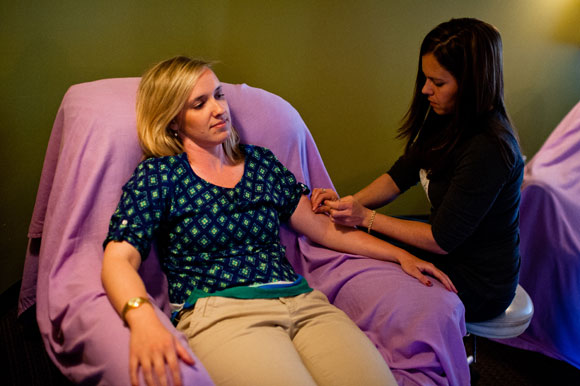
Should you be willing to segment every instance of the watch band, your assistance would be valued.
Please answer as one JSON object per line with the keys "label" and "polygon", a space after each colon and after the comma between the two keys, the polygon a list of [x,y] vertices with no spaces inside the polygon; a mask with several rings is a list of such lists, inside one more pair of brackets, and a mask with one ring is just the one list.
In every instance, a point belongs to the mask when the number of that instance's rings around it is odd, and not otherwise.
{"label": "watch band", "polygon": [[146,303],[150,303],[150,302],[147,298],[141,297],[136,297],[129,299],[125,305],[121,313],[121,317],[124,322],[126,323],[126,319],[125,318],[126,314],[129,310],[138,308],[144,304]]}

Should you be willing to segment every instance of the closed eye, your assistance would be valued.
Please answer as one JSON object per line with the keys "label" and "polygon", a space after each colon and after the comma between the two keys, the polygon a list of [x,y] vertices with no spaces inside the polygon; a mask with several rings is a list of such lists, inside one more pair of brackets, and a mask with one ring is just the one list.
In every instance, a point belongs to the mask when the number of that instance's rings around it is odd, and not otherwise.
{"label": "closed eye", "polygon": [[190,108],[192,108],[196,110],[200,110],[205,104],[207,100],[207,98],[203,96],[196,99],[190,104]]}
{"label": "closed eye", "polygon": [[[207,101],[208,97],[204,96],[201,96],[197,98],[190,104],[190,108],[192,108],[196,110],[200,110],[203,108]],[[225,96],[222,90],[221,86],[217,88],[216,89],[214,93],[214,97],[216,100],[220,100],[224,99]]]}
{"label": "closed eye", "polygon": [[434,85],[437,87],[441,87],[441,86],[445,85],[446,82],[443,80],[437,78],[427,77],[432,83]]}

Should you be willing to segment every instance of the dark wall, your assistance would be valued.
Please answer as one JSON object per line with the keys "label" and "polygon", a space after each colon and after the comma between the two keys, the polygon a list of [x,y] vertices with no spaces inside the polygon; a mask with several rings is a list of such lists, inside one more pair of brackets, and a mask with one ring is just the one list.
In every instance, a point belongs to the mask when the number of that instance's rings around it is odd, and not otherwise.
{"label": "dark wall", "polygon": [[[153,63],[179,53],[219,60],[215,70],[223,81],[248,84],[267,89],[289,100],[300,112],[313,133],[331,176],[341,194],[353,193],[384,171],[400,152],[402,143],[394,140],[397,124],[406,110],[414,83],[419,45],[424,35],[435,25],[452,17],[468,16],[481,18],[497,26],[503,34],[507,105],[520,133],[524,152],[530,157],[535,153],[555,125],[580,98],[580,48],[554,40],[552,32],[558,22],[560,9],[565,1],[521,0],[463,0],[431,1],[409,0],[341,2],[337,1],[190,1],[160,2],[147,0],[86,2],[63,0],[59,1],[3,1],[0,5],[0,246],[0,293],[20,278],[27,240],[26,236],[47,143],[54,118],[63,94],[71,84],[110,77],[138,76]],[[387,210],[391,213],[419,213],[428,210],[420,191],[415,190]]]}

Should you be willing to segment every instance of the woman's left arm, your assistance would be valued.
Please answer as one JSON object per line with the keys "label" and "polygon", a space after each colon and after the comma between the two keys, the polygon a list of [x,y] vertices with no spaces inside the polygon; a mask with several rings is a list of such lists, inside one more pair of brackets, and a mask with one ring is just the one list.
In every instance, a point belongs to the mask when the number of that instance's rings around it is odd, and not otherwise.
{"label": "woman's left arm", "polygon": [[306,236],[313,241],[326,247],[347,253],[362,255],[380,260],[399,263],[404,271],[426,285],[431,286],[431,281],[424,274],[428,274],[436,278],[450,291],[457,292],[453,284],[447,275],[438,269],[432,264],[416,257],[406,251],[391,244],[354,228],[340,225],[331,222],[328,216],[315,214],[311,209],[311,203],[307,196],[303,195],[300,200],[296,209],[290,218],[289,223],[297,232]]}
{"label": "woman's left arm", "polygon": [[372,220],[372,229],[377,232],[404,243],[436,254],[447,254],[447,252],[440,247],[433,236],[431,225],[423,222],[410,220],[401,219],[377,213],[372,210],[361,205],[355,197],[351,196],[347,196],[339,200],[333,201],[328,201],[324,204],[329,208],[328,212],[333,222],[353,226],[359,226],[365,228],[369,228]]}

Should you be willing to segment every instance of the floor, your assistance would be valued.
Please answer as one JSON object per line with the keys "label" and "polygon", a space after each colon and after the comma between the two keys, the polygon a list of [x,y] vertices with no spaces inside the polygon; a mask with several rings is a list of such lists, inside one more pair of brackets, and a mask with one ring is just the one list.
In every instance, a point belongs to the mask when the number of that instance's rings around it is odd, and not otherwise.
{"label": "floor", "polygon": [[[3,293],[0,309],[0,384],[10,386],[69,386],[73,384],[65,378],[51,362],[43,346],[41,338],[35,325],[33,317],[22,320],[16,320],[16,301],[18,292],[16,288]],[[473,386],[550,386],[554,385],[573,386],[580,386],[580,370],[564,362],[550,358],[538,353],[513,348],[487,339],[477,338],[477,361],[470,366]],[[471,353],[473,349],[473,337],[465,337],[466,353]]]}

